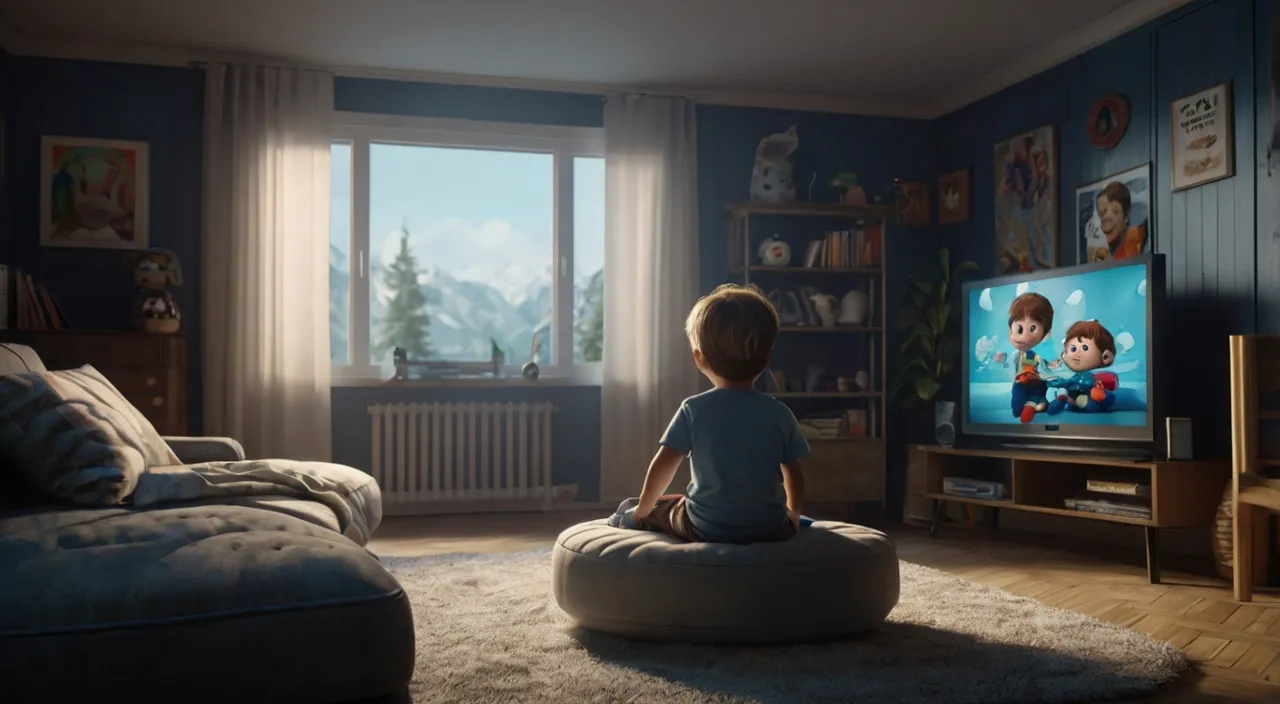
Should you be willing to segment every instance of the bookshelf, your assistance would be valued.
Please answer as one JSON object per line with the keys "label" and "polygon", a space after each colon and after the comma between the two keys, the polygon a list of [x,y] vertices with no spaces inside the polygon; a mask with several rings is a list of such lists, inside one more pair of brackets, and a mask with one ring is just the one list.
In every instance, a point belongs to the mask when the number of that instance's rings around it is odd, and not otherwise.
{"label": "bookshelf", "polygon": [[1279,536],[1273,526],[1274,514],[1280,511],[1280,361],[1280,335],[1237,335],[1230,337],[1231,434],[1233,475],[1231,489],[1231,560],[1235,599],[1250,602],[1254,584],[1267,582],[1274,569],[1275,556],[1270,546]]}
{"label": "bookshelf", "polygon": [[[876,504],[882,516],[885,504],[886,463],[885,428],[885,280],[887,272],[884,239],[893,211],[891,206],[847,206],[838,204],[742,202],[728,206],[728,269],[733,282],[758,285],[779,307],[782,320],[770,373],[763,376],[759,388],[789,405],[805,429],[813,452],[805,465],[808,513],[846,518],[862,504]],[[860,321],[824,326],[809,295],[833,296],[837,315],[845,297],[854,291],[862,292],[866,312]],[[759,253],[763,244],[770,239],[788,244],[790,260],[780,265],[766,264]]]}

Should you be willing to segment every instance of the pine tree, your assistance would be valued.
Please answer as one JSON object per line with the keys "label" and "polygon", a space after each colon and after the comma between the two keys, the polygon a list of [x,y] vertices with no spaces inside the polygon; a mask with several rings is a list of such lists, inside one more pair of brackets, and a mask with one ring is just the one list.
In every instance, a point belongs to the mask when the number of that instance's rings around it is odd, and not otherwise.
{"label": "pine tree", "polygon": [[409,248],[409,231],[402,227],[399,253],[384,273],[383,284],[391,296],[381,323],[381,333],[376,345],[376,351],[379,358],[388,359],[395,347],[405,348],[410,360],[425,360],[431,355],[429,336],[429,318],[426,310],[427,298],[419,281],[419,273],[416,259]]}
{"label": "pine tree", "polygon": [[603,271],[598,271],[590,279],[583,293],[579,308],[577,337],[579,354],[582,362],[600,362],[603,357]]}

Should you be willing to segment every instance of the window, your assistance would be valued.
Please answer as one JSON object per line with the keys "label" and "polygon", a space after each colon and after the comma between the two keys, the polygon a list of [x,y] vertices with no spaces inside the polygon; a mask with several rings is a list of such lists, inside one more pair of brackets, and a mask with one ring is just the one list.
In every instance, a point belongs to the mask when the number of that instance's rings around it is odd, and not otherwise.
{"label": "window", "polygon": [[330,253],[331,343],[335,377],[386,378],[392,373],[392,349],[404,347],[412,360],[488,361],[496,344],[514,373],[535,354],[544,375],[591,378],[602,355],[603,319],[604,167],[602,130],[596,129],[418,119],[342,114],[331,153],[332,189]]}

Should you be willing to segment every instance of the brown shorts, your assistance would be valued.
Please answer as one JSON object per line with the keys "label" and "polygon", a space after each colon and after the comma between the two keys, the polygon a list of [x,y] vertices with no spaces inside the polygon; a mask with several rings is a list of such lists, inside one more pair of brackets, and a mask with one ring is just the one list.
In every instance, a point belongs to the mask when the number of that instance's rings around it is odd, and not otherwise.
{"label": "brown shorts", "polygon": [[[641,522],[645,527],[690,542],[706,542],[697,532],[688,516],[686,496],[679,494],[671,494],[660,497],[655,504],[655,509]],[[794,536],[796,532],[796,525],[788,519],[778,529],[767,531],[757,536],[735,542],[743,543],[772,542],[784,541]]]}

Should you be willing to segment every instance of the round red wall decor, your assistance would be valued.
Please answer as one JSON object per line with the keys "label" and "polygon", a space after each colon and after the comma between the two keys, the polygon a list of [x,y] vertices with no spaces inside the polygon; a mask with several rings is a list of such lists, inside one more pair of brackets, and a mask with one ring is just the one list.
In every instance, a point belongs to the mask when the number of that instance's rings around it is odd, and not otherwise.
{"label": "round red wall decor", "polygon": [[1119,94],[1111,93],[1103,96],[1097,100],[1090,110],[1086,127],[1086,132],[1090,143],[1097,148],[1105,150],[1113,147],[1120,142],[1126,132],[1130,117],[1129,108],[1124,97]]}

